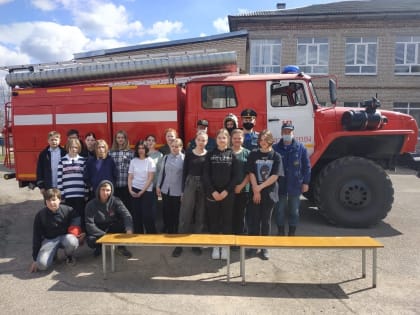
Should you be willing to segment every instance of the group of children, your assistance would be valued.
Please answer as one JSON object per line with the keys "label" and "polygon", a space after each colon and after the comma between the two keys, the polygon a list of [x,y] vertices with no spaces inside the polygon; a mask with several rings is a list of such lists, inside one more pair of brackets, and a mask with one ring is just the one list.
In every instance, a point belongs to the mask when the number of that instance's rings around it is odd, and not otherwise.
{"label": "group of children", "polygon": [[[161,199],[163,224],[162,233],[195,233],[269,235],[272,210],[276,204],[279,235],[285,235],[284,216],[287,205],[292,206],[289,210],[289,236],[295,235],[298,218],[299,198],[301,193],[307,191],[310,178],[310,166],[305,147],[293,138],[294,127],[291,122],[284,122],[282,128],[282,139],[274,145],[274,136],[268,129],[258,133],[254,131],[257,113],[250,108],[242,112],[242,129],[238,129],[238,119],[231,113],[224,119],[223,128],[217,131],[215,139],[210,140],[207,132],[208,124],[206,120],[198,120],[196,136],[184,150],[183,142],[174,129],[166,129],[165,134],[166,144],[158,150],[156,146],[156,138],[153,134],[137,142],[133,151],[130,150],[127,133],[121,130],[116,133],[111,150],[103,139],[96,140],[94,152],[87,143],[82,145],[75,130],[69,131],[65,150],[59,146],[60,134],[50,131],[48,139],[49,147],[39,154],[37,172],[37,184],[44,196],[47,206],[36,215],[34,226],[32,271],[49,268],[59,248],[64,248],[67,263],[74,264],[73,251],[86,240],[87,245],[94,249],[94,256],[100,256],[101,248],[95,241],[106,233],[158,233],[156,222],[158,205]],[[227,259],[227,248],[215,247],[210,255],[214,259]],[[269,259],[268,250],[248,250],[247,255],[256,255],[265,260]],[[119,247],[117,252],[128,258],[132,255],[125,247]],[[177,246],[172,253],[172,257],[179,257],[184,249]],[[194,254],[201,255],[201,248],[192,248]]]}

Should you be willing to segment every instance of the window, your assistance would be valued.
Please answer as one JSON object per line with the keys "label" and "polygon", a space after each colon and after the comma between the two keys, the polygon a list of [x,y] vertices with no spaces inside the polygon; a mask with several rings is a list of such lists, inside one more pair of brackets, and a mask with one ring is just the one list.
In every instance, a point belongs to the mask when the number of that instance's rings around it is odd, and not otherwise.
{"label": "window", "polygon": [[291,82],[282,81],[278,82],[272,83],[270,88],[271,92],[271,107],[280,107],[301,106],[307,104],[307,100],[303,84],[299,83]]}
{"label": "window", "polygon": [[232,108],[237,106],[237,103],[235,93],[233,87],[229,86],[202,86],[202,107],[206,109],[225,108]]}
{"label": "window", "polygon": [[346,41],[345,64],[345,74],[376,74],[377,70],[377,39],[370,37],[360,37],[356,38],[347,38]]}
{"label": "window", "polygon": [[397,74],[420,74],[420,59],[419,55],[420,41],[420,36],[397,36],[396,40],[395,49],[395,68],[394,72]]}
{"label": "window", "polygon": [[298,38],[297,43],[297,63],[301,70],[306,73],[315,74],[328,74],[328,62],[329,58],[328,43],[328,38]]}
{"label": "window", "polygon": [[280,73],[281,71],[280,67],[281,53],[281,40],[250,40],[250,74],[263,73]]}
{"label": "window", "polygon": [[[416,102],[408,103],[410,102],[395,102],[393,105],[394,112],[395,111],[407,114],[413,116],[419,127],[420,125],[420,103]],[[420,140],[420,135],[419,138]]]}

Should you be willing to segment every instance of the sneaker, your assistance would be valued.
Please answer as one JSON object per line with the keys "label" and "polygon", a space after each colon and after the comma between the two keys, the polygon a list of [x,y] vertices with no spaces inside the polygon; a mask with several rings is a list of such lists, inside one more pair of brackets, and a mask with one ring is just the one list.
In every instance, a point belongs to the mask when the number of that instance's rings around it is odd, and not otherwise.
{"label": "sneaker", "polygon": [[97,257],[101,255],[102,253],[102,248],[101,246],[97,246],[94,251],[93,255],[95,256],[93,257]]}
{"label": "sneaker", "polygon": [[182,254],[183,248],[181,247],[177,247],[173,250],[172,255],[172,257],[178,257]]}
{"label": "sneaker", "polygon": [[192,251],[195,255],[200,256],[202,253],[202,249],[199,247],[194,247],[193,246]]}
{"label": "sneaker", "polygon": [[227,247],[221,247],[221,257],[219,257],[223,260],[227,260],[229,252]]}
{"label": "sneaker", "polygon": [[268,260],[269,258],[269,256],[268,249],[261,249],[261,251],[259,253],[259,257],[263,260]]}
{"label": "sneaker", "polygon": [[215,260],[220,259],[220,247],[213,247],[212,255],[211,258]]}
{"label": "sneaker", "polygon": [[74,257],[72,256],[67,256],[66,259],[66,264],[70,266],[74,266],[76,263],[76,261]]}
{"label": "sneaker", "polygon": [[126,257],[128,259],[132,257],[132,253],[131,252],[127,250],[125,246],[121,246],[117,247],[117,253],[121,255],[122,256]]}
{"label": "sneaker", "polygon": [[255,249],[246,249],[246,257],[252,258],[250,257],[255,257],[257,253],[257,250]]}

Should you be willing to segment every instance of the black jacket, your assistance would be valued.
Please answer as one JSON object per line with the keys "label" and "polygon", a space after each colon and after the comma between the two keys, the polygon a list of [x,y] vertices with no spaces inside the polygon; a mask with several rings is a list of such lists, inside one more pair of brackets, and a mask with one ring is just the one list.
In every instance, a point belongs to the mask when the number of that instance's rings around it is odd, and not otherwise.
{"label": "black jacket", "polygon": [[[52,188],[52,181],[51,158],[51,154],[49,146],[40,152],[37,163],[36,180],[36,184],[38,188],[43,189],[48,189]],[[66,152],[64,148],[59,147],[61,157],[65,156]]]}
{"label": "black jacket", "polygon": [[59,236],[67,234],[67,230],[69,226],[73,225],[80,226],[80,217],[77,211],[67,205],[61,204],[56,212],[51,211],[46,207],[40,210],[36,215],[34,220],[33,229],[33,249],[32,254],[34,261],[36,260],[44,239],[53,239]]}
{"label": "black jacket", "polygon": [[210,197],[214,191],[222,192],[224,190],[233,193],[237,180],[239,164],[233,151],[229,148],[221,152],[217,147],[212,152],[207,153],[205,163],[204,162],[203,180],[207,197]]}
{"label": "black jacket", "polygon": [[[103,180],[98,186],[96,192],[96,197],[87,203],[85,210],[85,216],[86,230],[87,234],[98,238],[102,236],[106,233],[110,226],[118,221],[123,221],[126,230],[133,230],[133,223],[131,215],[121,200],[117,197],[113,196],[114,190],[113,184],[107,180]],[[112,186],[112,191],[111,195],[106,203],[101,203],[99,196],[99,187],[106,182]]]}

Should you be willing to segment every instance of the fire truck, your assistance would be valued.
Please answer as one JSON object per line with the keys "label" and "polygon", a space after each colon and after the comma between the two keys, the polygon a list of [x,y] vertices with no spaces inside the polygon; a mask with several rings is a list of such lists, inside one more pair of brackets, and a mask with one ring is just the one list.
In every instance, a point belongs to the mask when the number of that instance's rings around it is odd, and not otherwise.
{"label": "fire truck", "polygon": [[8,155],[13,155],[15,172],[5,176],[11,178],[15,176],[21,187],[34,185],[38,154],[47,144],[47,133],[52,130],[60,132],[65,140],[65,134],[70,129],[77,129],[81,135],[91,132],[110,143],[118,130],[126,130],[132,144],[150,134],[156,135],[159,143],[164,144],[164,129],[171,127],[177,130],[186,143],[195,136],[197,119],[209,120],[209,135],[214,136],[216,131],[223,126],[223,118],[230,113],[240,116],[242,109],[251,108],[258,112],[256,130],[269,129],[280,139],[282,121],[291,120],[295,127],[295,138],[304,144],[309,152],[312,169],[312,177],[309,191],[305,196],[316,204],[320,212],[333,224],[350,227],[366,227],[377,223],[385,217],[392,207],[394,196],[394,189],[386,170],[393,169],[397,158],[415,151],[418,134],[418,127],[414,118],[408,115],[378,109],[380,103],[376,98],[362,103],[364,108],[348,108],[336,106],[336,85],[333,80],[323,88],[330,93],[329,106],[322,105],[317,95],[313,79],[295,67],[287,67],[282,74],[251,75],[237,73],[236,52],[224,52],[154,57],[96,60],[72,62],[67,65],[61,63],[48,67],[26,66],[10,68],[5,80],[12,89],[11,102],[6,104],[6,115],[5,137]]}

